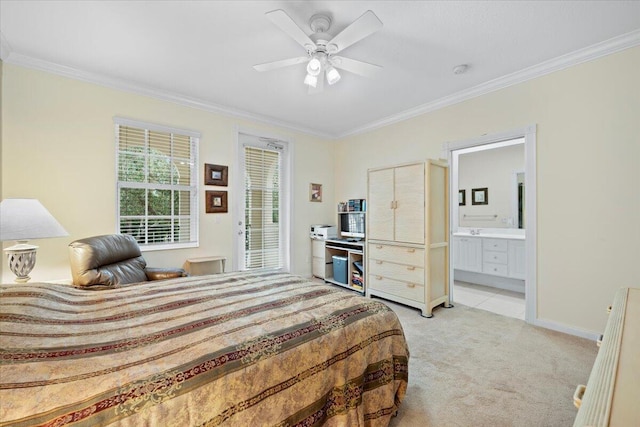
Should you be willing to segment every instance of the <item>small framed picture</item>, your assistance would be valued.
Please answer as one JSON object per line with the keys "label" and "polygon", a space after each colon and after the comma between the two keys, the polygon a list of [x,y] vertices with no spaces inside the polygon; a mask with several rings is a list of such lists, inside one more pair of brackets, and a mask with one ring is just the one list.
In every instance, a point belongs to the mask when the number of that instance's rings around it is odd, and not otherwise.
{"label": "small framed picture", "polygon": [[488,188],[478,188],[476,189],[472,189],[472,205],[488,205]]}
{"label": "small framed picture", "polygon": [[322,202],[322,184],[312,183],[310,185],[310,201],[313,202]]}
{"label": "small framed picture", "polygon": [[458,200],[459,206],[463,206],[466,205],[466,190],[462,189],[464,190],[459,190],[458,196]]}
{"label": "small framed picture", "polygon": [[205,170],[204,181],[205,185],[228,186],[228,167],[226,166],[210,164],[205,164]]}
{"label": "small framed picture", "polygon": [[206,190],[205,195],[206,213],[228,213],[227,191],[212,191]]}

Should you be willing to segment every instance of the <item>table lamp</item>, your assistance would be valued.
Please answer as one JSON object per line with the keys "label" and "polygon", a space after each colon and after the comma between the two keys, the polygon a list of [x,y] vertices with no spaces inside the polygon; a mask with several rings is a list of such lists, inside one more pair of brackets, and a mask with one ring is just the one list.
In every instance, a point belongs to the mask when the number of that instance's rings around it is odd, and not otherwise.
{"label": "table lamp", "polygon": [[5,199],[0,204],[0,241],[16,240],[18,244],[4,249],[7,254],[9,268],[16,276],[15,283],[25,283],[30,279],[29,274],[35,265],[37,246],[27,244],[27,240],[68,236],[67,232],[37,199]]}

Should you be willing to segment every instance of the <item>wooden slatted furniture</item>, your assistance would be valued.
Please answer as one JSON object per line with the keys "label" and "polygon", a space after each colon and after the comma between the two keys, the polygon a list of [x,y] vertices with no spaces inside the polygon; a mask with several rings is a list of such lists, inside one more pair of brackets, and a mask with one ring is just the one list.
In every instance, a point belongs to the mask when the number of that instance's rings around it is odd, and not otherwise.
{"label": "wooden slatted furniture", "polygon": [[448,276],[449,272],[448,169],[446,162],[430,160],[426,161],[368,170],[368,194],[366,270],[367,295],[381,297],[420,309],[424,317],[431,317],[433,307],[443,304],[449,308]]}
{"label": "wooden slatted furniture", "polygon": [[640,426],[640,288],[622,288],[616,294],[598,354],[586,386],[578,386],[574,395],[574,403],[579,409],[573,427],[592,426],[596,427],[617,426]]}

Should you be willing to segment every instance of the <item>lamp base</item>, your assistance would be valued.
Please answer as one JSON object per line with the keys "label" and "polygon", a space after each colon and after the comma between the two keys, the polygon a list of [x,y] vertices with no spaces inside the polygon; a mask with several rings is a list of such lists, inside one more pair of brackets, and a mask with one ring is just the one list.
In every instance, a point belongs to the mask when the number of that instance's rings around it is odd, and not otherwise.
{"label": "lamp base", "polygon": [[29,274],[35,266],[36,258],[36,251],[39,246],[30,245],[26,244],[26,241],[17,241],[19,243],[4,250],[7,254],[8,265],[10,269],[16,276],[15,283],[26,283],[31,279]]}

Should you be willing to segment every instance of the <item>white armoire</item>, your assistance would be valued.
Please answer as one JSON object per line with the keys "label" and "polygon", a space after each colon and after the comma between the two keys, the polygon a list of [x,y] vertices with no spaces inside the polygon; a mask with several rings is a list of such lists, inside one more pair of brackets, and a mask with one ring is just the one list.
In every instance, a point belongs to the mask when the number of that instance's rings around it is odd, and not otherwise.
{"label": "white armoire", "polygon": [[366,276],[367,274],[367,295],[380,297],[420,309],[424,317],[432,317],[432,309],[439,305],[450,306],[448,287],[449,265],[448,178],[448,167],[445,161],[429,160],[425,161],[368,170]]}

